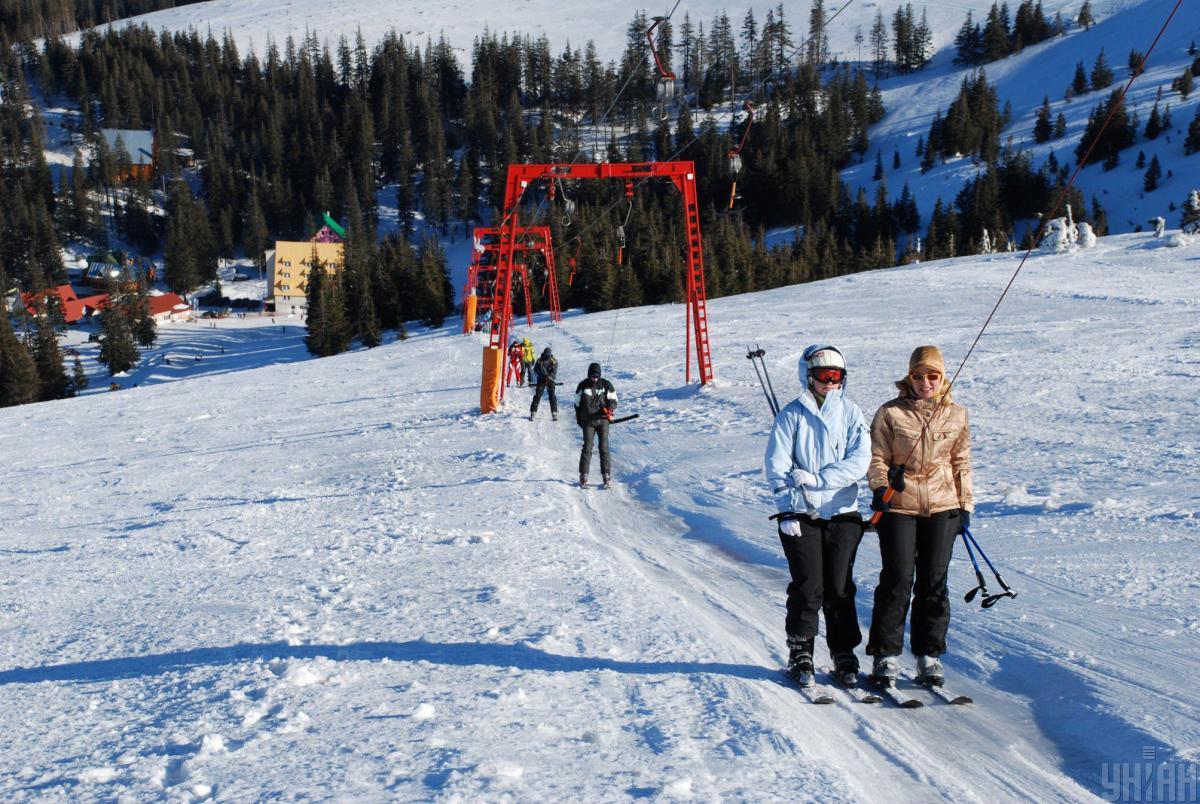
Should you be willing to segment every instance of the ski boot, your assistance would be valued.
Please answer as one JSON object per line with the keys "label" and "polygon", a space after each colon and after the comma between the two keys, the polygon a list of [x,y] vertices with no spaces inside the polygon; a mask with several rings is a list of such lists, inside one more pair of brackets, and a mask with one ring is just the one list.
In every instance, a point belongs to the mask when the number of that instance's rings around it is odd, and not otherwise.
{"label": "ski boot", "polygon": [[529,415],[529,419],[532,421],[535,419],[536,411],[531,411]]}
{"label": "ski boot", "polygon": [[871,677],[874,682],[884,687],[894,687],[899,674],[899,662],[896,656],[876,656],[874,662]]}
{"label": "ski boot", "polygon": [[579,480],[579,484],[581,488],[587,488],[587,474],[581,474]]}
{"label": "ski boot", "polygon": [[557,412],[552,412],[552,421],[558,421],[558,419]]}
{"label": "ski boot", "polygon": [[847,687],[855,687],[858,683],[859,662],[853,651],[837,651],[832,654],[834,665],[834,674],[839,683]]}
{"label": "ski boot", "polygon": [[941,686],[944,682],[944,669],[938,657],[921,655],[917,657],[917,666],[918,668],[917,681],[934,686]]}
{"label": "ski boot", "polygon": [[611,489],[611,475],[602,475],[603,487],[605,489]]}
{"label": "ski boot", "polygon": [[814,683],[814,675],[813,652],[814,638],[799,640],[788,639],[789,649],[788,674],[800,687],[811,687]]}

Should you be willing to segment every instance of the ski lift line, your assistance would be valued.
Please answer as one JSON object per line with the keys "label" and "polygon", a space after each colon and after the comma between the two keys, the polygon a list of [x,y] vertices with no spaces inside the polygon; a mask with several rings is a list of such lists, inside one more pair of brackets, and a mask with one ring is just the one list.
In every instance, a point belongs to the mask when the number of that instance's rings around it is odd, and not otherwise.
{"label": "ski lift line", "polygon": [[[1147,62],[1184,0],[1178,0],[1136,69],[1132,71],[1129,79],[1112,105],[1102,126],[1096,133],[1087,150],[1078,162],[1068,182],[1060,191],[1048,214],[1042,218],[1029,246],[971,344],[951,379],[946,392],[942,396],[930,417],[924,423],[920,433],[908,455],[900,466],[906,465],[933,420],[940,410],[962,371],[1013,285],[1029,257],[1040,241],[1049,222],[1056,217],[1078,176],[1101,139],[1105,131],[1135,80],[1144,72]],[[890,502],[894,491],[889,482],[883,497],[884,502]],[[873,525],[880,517],[882,512],[875,512],[871,518]]]}
{"label": "ski lift line", "polygon": [[832,16],[828,18],[818,31],[811,34],[807,37],[789,53],[784,62],[789,62],[806,47],[816,33],[824,32],[825,28],[835,19],[848,7],[855,1],[853,0],[847,0]]}
{"label": "ski lift line", "polygon": [[[600,129],[603,125],[634,77],[634,70],[630,69],[626,80],[598,122],[594,122],[593,126],[596,131],[596,137],[594,141],[598,150],[599,144]],[[679,6],[681,0],[676,0],[671,12],[664,17],[658,18],[650,30],[665,21],[669,21]],[[661,66],[657,52],[652,43],[650,49],[656,63],[661,71]],[[574,165],[581,154],[578,150],[569,164]]]}

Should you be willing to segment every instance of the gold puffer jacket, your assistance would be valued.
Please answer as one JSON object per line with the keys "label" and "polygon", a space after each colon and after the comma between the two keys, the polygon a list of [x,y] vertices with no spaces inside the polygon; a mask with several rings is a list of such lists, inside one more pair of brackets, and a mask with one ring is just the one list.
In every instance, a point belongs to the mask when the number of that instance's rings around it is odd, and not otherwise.
{"label": "gold puffer jacket", "polygon": [[[901,395],[880,407],[875,416],[871,428],[872,454],[867,476],[871,490],[887,485],[889,469],[905,461],[905,490],[892,496],[890,512],[914,516],[927,516],[951,509],[974,510],[973,497],[970,435],[967,410],[949,397],[949,381],[944,380],[940,395],[946,397],[938,408],[939,398],[919,400],[906,378],[896,382]],[[930,423],[922,435],[926,422]]]}

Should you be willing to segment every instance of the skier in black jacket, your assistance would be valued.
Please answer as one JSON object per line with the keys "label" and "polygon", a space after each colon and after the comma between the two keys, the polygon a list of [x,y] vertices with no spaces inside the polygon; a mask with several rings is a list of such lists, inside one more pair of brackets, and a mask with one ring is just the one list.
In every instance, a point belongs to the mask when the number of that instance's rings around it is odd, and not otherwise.
{"label": "skier in black jacket", "polygon": [[557,421],[558,407],[556,393],[556,385],[557,361],[552,354],[551,350],[548,346],[543,351],[540,357],[533,365],[533,373],[537,380],[537,384],[530,411],[530,419],[534,420],[544,389],[548,394],[550,407],[553,421]]}
{"label": "skier in black jacket", "polygon": [[588,377],[577,385],[575,399],[576,418],[583,431],[583,443],[579,463],[580,485],[586,487],[592,452],[593,437],[598,434],[601,468],[604,487],[609,487],[611,478],[611,467],[608,441],[609,429],[613,411],[617,405],[617,395],[613,386],[608,380],[603,379],[600,364],[591,362],[588,369]]}

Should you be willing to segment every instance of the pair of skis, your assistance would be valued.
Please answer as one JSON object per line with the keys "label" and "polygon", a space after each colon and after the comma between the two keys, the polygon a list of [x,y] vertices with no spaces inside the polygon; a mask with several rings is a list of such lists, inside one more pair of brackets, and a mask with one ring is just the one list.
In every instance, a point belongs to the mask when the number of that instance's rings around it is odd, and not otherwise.
{"label": "pair of skis", "polygon": [[[908,709],[923,708],[924,701],[910,695],[896,685],[861,673],[855,675],[853,684],[847,683],[835,673],[831,673],[835,686],[858,703],[877,704],[887,701],[897,708]],[[831,686],[816,684],[813,674],[804,674],[798,679],[785,672],[785,676],[813,704],[828,705],[836,702]],[[968,696],[951,692],[943,685],[915,678],[911,680],[947,705],[964,705],[973,703],[973,699]],[[872,689],[866,689],[863,684],[864,680]]]}
{"label": "pair of skis", "polygon": [[[868,676],[870,683],[886,698],[898,707],[908,709],[922,708],[925,702],[908,694],[894,683]],[[953,693],[945,687],[943,683],[936,683],[932,681],[919,678],[912,678],[913,682],[926,691],[930,692],[944,703],[952,705],[964,705],[974,703],[973,699],[966,695]]]}

